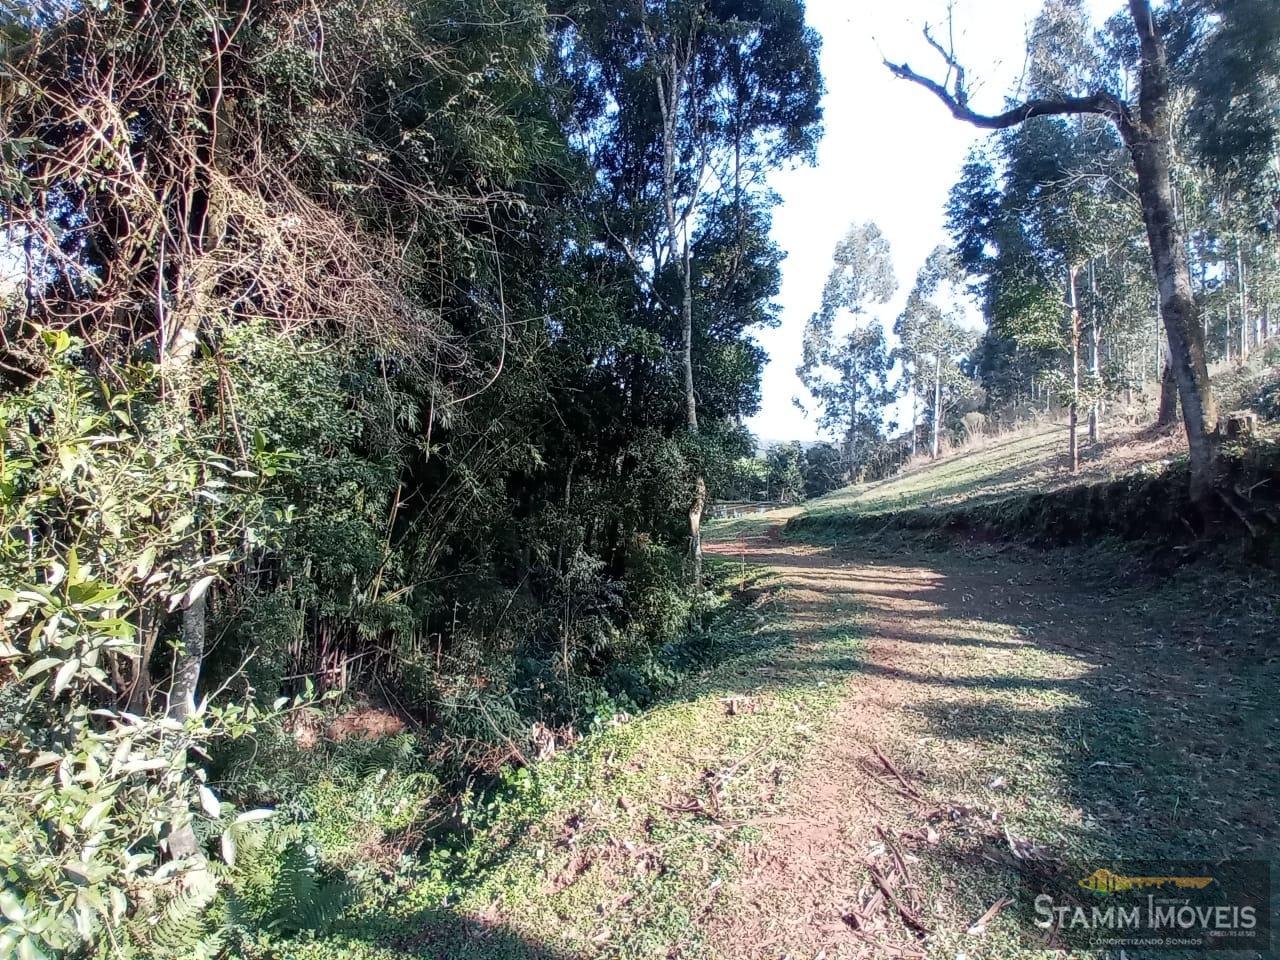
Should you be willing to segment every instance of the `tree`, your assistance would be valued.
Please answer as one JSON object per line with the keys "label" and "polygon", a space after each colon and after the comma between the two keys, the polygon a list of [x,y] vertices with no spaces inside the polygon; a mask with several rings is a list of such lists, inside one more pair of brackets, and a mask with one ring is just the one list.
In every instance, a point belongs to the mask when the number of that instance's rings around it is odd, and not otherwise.
{"label": "tree", "polygon": [[803,469],[806,498],[819,497],[841,486],[841,458],[839,450],[829,443],[819,442],[808,447],[805,451]]}
{"label": "tree", "polygon": [[[652,309],[676,319],[685,429],[691,436],[699,433],[692,232],[714,203],[735,211],[735,237],[747,240],[746,200],[763,170],[789,159],[811,157],[821,115],[816,35],[805,26],[802,5],[796,0],[637,0],[622,7],[581,0],[563,5],[566,20],[561,66],[577,89],[584,148],[594,157],[612,192],[617,219],[608,226],[611,241],[624,250],[649,293]],[[700,527],[707,489],[702,470],[695,470],[688,520],[692,581],[700,585],[702,560]],[[729,195],[727,203],[712,192]]]}
{"label": "tree", "polygon": [[[976,337],[962,324],[963,306],[958,301],[963,295],[964,276],[958,261],[949,248],[941,245],[933,250],[920,269],[903,311],[896,321],[894,330],[901,343],[898,353],[904,365],[903,379],[912,395],[912,449],[914,453],[917,425],[916,384],[929,384],[929,407],[932,412],[931,454],[935,459],[940,453],[941,424],[944,414],[946,392],[968,381],[956,363],[972,350]],[[941,294],[946,305],[939,305],[935,299]]]}
{"label": "tree", "polygon": [[801,501],[805,498],[806,490],[803,468],[805,457],[805,452],[801,443],[794,442],[773,446],[766,455],[768,488],[770,499],[788,503]]}
{"label": "tree", "polygon": [[1173,131],[1171,125],[1171,77],[1166,43],[1149,0],[1129,0],[1130,17],[1139,43],[1140,64],[1137,102],[1133,106],[1103,87],[1088,94],[1029,99],[998,114],[982,114],[971,109],[965,71],[953,52],[936,43],[926,29],[926,38],[944,60],[948,73],[941,84],[914,71],[905,63],[884,62],[894,75],[920,85],[938,97],[955,117],[982,128],[997,130],[1014,127],[1036,117],[1091,114],[1105,117],[1114,124],[1128,150],[1137,179],[1138,193],[1160,297],[1160,307],[1168,338],[1171,364],[1178,387],[1190,452],[1192,497],[1199,501],[1207,497],[1213,482],[1217,420],[1217,412],[1208,370],[1204,339],[1191,289],[1188,259],[1182,232],[1174,206],[1170,169]]}
{"label": "tree", "polygon": [[[195,761],[220,738],[249,734],[261,716],[253,703],[205,701],[199,709],[166,716],[128,710],[123,671],[129,663],[136,684],[145,647],[136,626],[160,610],[187,606],[243,561],[272,524],[264,491],[267,476],[285,462],[273,452],[256,446],[237,459],[220,452],[217,430],[175,418],[156,392],[169,386],[158,364],[140,364],[127,372],[133,386],[125,392],[92,375],[74,362],[83,345],[52,332],[45,337],[46,376],[38,383],[0,397],[0,460],[5,466],[0,511],[0,672],[9,709],[0,741],[0,855],[6,920],[0,941],[13,956],[82,956],[85,944],[98,945],[102,957],[119,951],[144,904],[163,909],[188,897],[198,907],[212,902],[217,890],[191,826],[197,817],[214,827],[222,809]],[[228,545],[228,553],[191,563],[191,525]],[[167,861],[149,853],[162,843],[170,855]],[[193,516],[193,501],[207,506]]]}
{"label": "tree", "polygon": [[[893,397],[886,383],[892,363],[883,331],[875,320],[865,326],[869,308],[889,301],[896,289],[889,243],[874,223],[853,224],[835,247],[832,267],[823,288],[820,309],[811,316],[804,331],[802,363],[796,372],[822,408],[821,422],[825,428],[837,428],[844,436],[847,473],[852,477],[868,441],[880,435],[883,410]],[[846,335],[836,334],[836,323],[843,313],[852,315],[855,324],[862,324]]]}
{"label": "tree", "polygon": [[847,311],[857,317],[864,315],[873,306],[887,303],[897,290],[897,281],[893,271],[891,249],[888,241],[874,222],[851,225],[834,250],[832,266],[822,292],[821,323],[828,323],[841,311]]}
{"label": "tree", "polygon": [[1196,154],[1212,171],[1235,181],[1250,200],[1260,201],[1264,209],[1272,206],[1280,188],[1280,172],[1275,161],[1280,152],[1280,119],[1274,106],[1280,91],[1280,8],[1269,0],[1185,0],[1179,5],[1171,57],[1176,78],[1189,86],[1193,97],[1187,121]]}
{"label": "tree", "polygon": [[819,361],[805,367],[804,382],[821,409],[820,425],[843,436],[845,471],[848,478],[855,479],[868,450],[882,434],[884,411],[895,395],[888,382],[893,362],[882,327],[877,323],[855,329],[843,336],[826,341]]}

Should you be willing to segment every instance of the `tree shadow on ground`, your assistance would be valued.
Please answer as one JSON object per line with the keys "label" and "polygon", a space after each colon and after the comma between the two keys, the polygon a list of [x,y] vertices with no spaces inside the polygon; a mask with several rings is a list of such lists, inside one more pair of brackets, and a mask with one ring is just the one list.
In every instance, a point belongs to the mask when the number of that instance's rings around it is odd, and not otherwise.
{"label": "tree shadow on ground", "polygon": [[[1138,857],[1277,857],[1280,832],[1272,799],[1280,793],[1280,758],[1270,746],[1280,741],[1280,659],[1276,658],[1275,613],[1280,607],[1280,580],[1262,571],[1217,570],[1212,562],[1190,566],[1168,580],[1144,572],[1135,554],[1076,551],[969,559],[953,553],[922,553],[923,563],[866,549],[806,548],[800,554],[766,541],[755,544],[749,559],[780,570],[789,617],[758,640],[778,647],[777,659],[719,673],[720,687],[736,696],[820,682],[841,674],[905,684],[914,692],[909,709],[924,735],[949,746],[996,756],[1011,747],[1036,754],[1037,776],[1081,812],[1079,823],[1067,826],[1064,846],[1078,853]],[[921,648],[926,658],[908,667],[826,649],[830,637],[864,632]]]}
{"label": "tree shadow on ground", "polygon": [[425,960],[578,960],[578,955],[540,944],[492,919],[463,916],[449,909],[427,908],[390,919],[353,925],[352,929],[330,939],[327,944],[334,952],[325,955],[378,960],[413,957]]}
{"label": "tree shadow on ground", "polygon": [[[1273,799],[1280,794],[1280,710],[1280,665],[1275,624],[1280,607],[1280,579],[1258,569],[1227,568],[1212,560],[1187,565],[1170,576],[1149,570],[1134,551],[1115,548],[963,555],[897,541],[892,551],[870,541],[855,547],[782,546],[766,537],[747,546],[749,559],[777,569],[784,615],[757,639],[766,649],[717,675],[719,689],[742,697],[846,679],[851,688],[895,686],[899,692],[898,718],[906,732],[896,741],[897,760],[944,815],[950,832],[924,855],[981,910],[1009,893],[1030,891],[1052,866],[1104,858],[1192,860],[1275,859],[1280,853],[1280,828]],[[1029,896],[1016,896],[1022,931],[1033,931]],[[864,637],[865,651],[850,654],[840,639]]]}

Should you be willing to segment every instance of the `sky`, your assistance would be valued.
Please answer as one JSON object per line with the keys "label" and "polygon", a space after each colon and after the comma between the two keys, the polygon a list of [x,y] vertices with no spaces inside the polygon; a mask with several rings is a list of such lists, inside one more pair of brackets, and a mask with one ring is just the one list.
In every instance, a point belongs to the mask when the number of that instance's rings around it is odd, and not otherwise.
{"label": "sky", "polygon": [[[923,24],[945,24],[947,0],[808,0],[808,21],[823,36],[822,67],[826,82],[825,131],[815,166],[779,172],[770,179],[783,202],[775,211],[773,237],[788,254],[783,266],[781,325],[757,335],[771,359],[764,373],[762,408],[748,423],[762,442],[818,438],[817,416],[797,410],[792,399],[798,396],[810,409],[813,405],[794,371],[801,359],[801,338],[805,322],[817,306],[835,245],[852,221],[875,220],[891,243],[899,287],[898,297],[875,314],[891,327],[923,260],[935,246],[946,241],[944,205],[970,145],[987,134],[956,120],[929,91],[893,77],[882,64],[882,55],[932,76],[941,76],[939,58],[920,35]],[[1014,91],[1023,72],[1026,29],[1040,7],[1040,0],[954,0],[957,53],[967,70],[973,106],[980,111],[1001,108],[1004,94]],[[1121,6],[1120,0],[1090,0],[1090,9],[1098,23]]]}

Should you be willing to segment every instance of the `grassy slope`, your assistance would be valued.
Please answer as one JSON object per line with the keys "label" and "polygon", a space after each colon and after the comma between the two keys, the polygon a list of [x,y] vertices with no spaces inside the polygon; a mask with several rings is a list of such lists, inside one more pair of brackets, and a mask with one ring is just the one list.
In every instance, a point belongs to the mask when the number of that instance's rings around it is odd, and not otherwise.
{"label": "grassy slope", "polygon": [[[1104,421],[1102,443],[1089,445],[1084,423],[1080,426],[1081,472],[1073,477],[1067,470],[1068,429],[1064,423],[1038,423],[998,437],[986,438],[935,461],[922,457],[899,474],[886,480],[847,487],[807,504],[803,512],[812,529],[849,514],[876,516],[928,507],[967,506],[1124,476],[1141,468],[1184,458],[1185,442],[1180,430],[1156,431],[1148,427],[1149,414],[1140,414],[1141,425]],[[1273,443],[1280,439],[1280,423],[1264,419],[1279,412],[1258,399],[1264,395],[1280,396],[1280,345],[1273,346],[1245,366],[1223,365],[1213,373],[1221,411],[1251,407],[1264,416],[1259,432]]]}
{"label": "grassy slope", "polygon": [[922,460],[895,476],[882,481],[843,488],[808,504],[804,514],[815,519],[835,518],[843,514],[881,515],[927,507],[974,504],[1035,492],[1044,492],[1079,483],[1112,478],[1145,464],[1181,455],[1181,437],[1137,427],[1116,428],[1099,444],[1082,446],[1080,475],[1072,477],[1067,470],[1068,428],[1058,423],[1046,423],[980,441],[977,445],[952,453],[937,461]]}
{"label": "grassy slope", "polygon": [[933,463],[925,461],[896,476],[870,484],[850,486],[808,504],[806,514],[818,516],[850,511],[867,514],[883,514],[914,508],[983,498],[990,499],[1038,487],[1060,457],[1065,446],[1066,430],[1057,424],[1045,426],[993,440],[981,447],[962,451]]}

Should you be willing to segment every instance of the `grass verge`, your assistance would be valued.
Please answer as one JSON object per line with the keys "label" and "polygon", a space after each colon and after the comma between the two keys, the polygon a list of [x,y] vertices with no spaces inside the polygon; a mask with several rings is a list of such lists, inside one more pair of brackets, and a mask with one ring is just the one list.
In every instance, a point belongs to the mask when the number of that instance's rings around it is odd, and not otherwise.
{"label": "grass verge", "polygon": [[461,960],[545,960],[586,955],[624,958],[699,957],[704,923],[739,868],[739,852],[760,835],[759,818],[772,809],[829,714],[839,704],[841,686],[860,653],[858,638],[833,630],[818,644],[799,644],[778,611],[773,584],[757,570],[744,571],[738,563],[711,558],[720,576],[745,589],[705,637],[707,667],[689,679],[677,695],[633,717],[618,717],[561,754],[510,774],[502,788],[469,804],[469,830],[451,855],[442,850],[431,864],[406,872],[403,864],[378,898],[367,901],[326,940],[292,945],[286,960],[318,960],[347,955],[371,960],[415,956]]}
{"label": "grass verge", "polygon": [[1000,498],[979,498],[950,502],[947,465],[915,475],[912,484],[922,506],[887,512],[883,500],[871,495],[836,509],[822,500],[786,523],[787,536],[814,541],[834,542],[890,530],[933,531],[1022,540],[1042,545],[1063,545],[1109,537],[1161,545],[1234,547],[1248,560],[1280,568],[1280,440],[1261,438],[1249,446],[1226,448],[1219,457],[1219,486],[1207,504],[1193,505],[1188,496],[1189,480],[1186,462],[1158,462],[1119,478]]}

